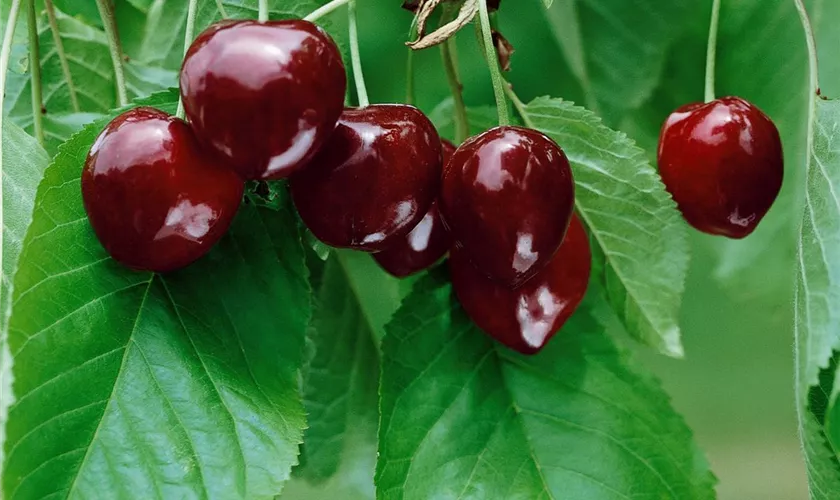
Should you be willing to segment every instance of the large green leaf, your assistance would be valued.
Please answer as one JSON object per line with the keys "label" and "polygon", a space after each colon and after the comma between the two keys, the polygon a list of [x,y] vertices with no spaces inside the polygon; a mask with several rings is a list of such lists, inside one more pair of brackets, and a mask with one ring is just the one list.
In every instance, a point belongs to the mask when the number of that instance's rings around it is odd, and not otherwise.
{"label": "large green leaf", "polygon": [[[362,497],[371,497],[374,491],[373,478],[376,454],[376,431],[378,423],[377,398],[379,371],[378,337],[355,289],[347,269],[353,262],[346,259],[347,254],[333,251],[325,264],[316,301],[312,325],[309,337],[312,356],[304,375],[304,399],[309,425],[304,435],[305,443],[302,449],[301,465],[295,469],[295,475],[318,487],[323,495],[325,488],[338,487],[343,489],[343,499],[352,493]],[[312,487],[290,485],[291,489],[284,492],[284,498],[305,498],[304,492]]]}
{"label": "large green leaf", "polygon": [[442,271],[421,280],[390,324],[383,345],[377,493],[381,499],[470,498],[550,498],[611,499],[628,498],[695,499],[714,498],[713,479],[684,422],[676,415],[656,381],[627,367],[628,358],[615,347],[585,304],[539,355],[528,357],[513,353],[480,332],[460,308]]}
{"label": "large green leaf", "polygon": [[551,137],[563,148],[572,165],[576,187],[576,205],[579,213],[586,222],[605,260],[605,281],[609,300],[632,335],[668,355],[681,356],[682,352],[678,322],[678,316],[688,263],[688,249],[685,226],[670,196],[666,191],[656,171],[647,161],[644,152],[623,134],[609,129],[591,112],[559,99],[537,98],[523,109],[527,123]]}
{"label": "large green leaf", "polygon": [[663,2],[656,0],[565,0],[557,3],[547,12],[558,40],[572,70],[588,94],[588,106],[599,111],[613,123],[626,111],[639,107],[650,97],[661,79],[668,50],[677,36],[703,9],[700,2],[681,0]]}
{"label": "large green leaf", "polygon": [[[840,225],[840,102],[816,99],[813,144],[807,170],[807,189],[799,243],[798,276],[795,299],[796,321],[797,404],[800,422],[800,432],[807,460],[812,498],[829,499],[833,492],[840,491],[840,468],[838,453],[824,434],[823,426],[840,426],[840,421],[821,421],[807,397],[812,387],[820,385],[820,371],[827,368],[835,350],[840,349],[840,311],[837,307],[840,299]],[[824,418],[840,418],[840,413],[830,410]],[[838,404],[836,394],[832,397],[834,406]]]}
{"label": "large green leaf", "polygon": [[3,209],[2,246],[3,244],[2,271],[0,286],[0,470],[4,461],[3,445],[5,441],[5,431],[8,409],[13,400],[12,383],[12,359],[7,340],[7,332],[8,320],[11,310],[12,284],[25,234],[30,222],[37,186],[50,159],[34,138],[28,135],[18,127],[8,122],[4,122],[2,132],[2,156],[0,166],[2,170]]}
{"label": "large green leaf", "polygon": [[[310,304],[304,256],[295,218],[289,209],[274,212],[245,203],[229,234],[208,256],[183,271],[163,276],[129,271],[108,258],[87,224],[78,183],[85,155],[103,124],[100,120],[65,143],[39,186],[36,206],[15,279],[15,291],[9,338],[13,356],[15,401],[9,412],[2,487],[6,498],[97,497],[105,490],[111,497],[130,498],[145,494],[167,498],[270,498],[279,493],[295,462],[305,423],[298,381]],[[176,93],[165,93],[147,101],[172,113]]]}

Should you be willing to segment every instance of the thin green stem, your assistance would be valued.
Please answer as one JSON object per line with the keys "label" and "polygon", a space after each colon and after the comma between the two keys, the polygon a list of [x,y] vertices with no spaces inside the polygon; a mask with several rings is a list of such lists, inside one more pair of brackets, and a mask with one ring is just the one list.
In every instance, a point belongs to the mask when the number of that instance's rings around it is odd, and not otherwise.
{"label": "thin green stem", "polygon": [[[194,38],[194,32],[197,4],[197,0],[189,0],[185,31],[184,48],[184,55],[187,52]],[[184,119],[185,115],[185,111],[183,105],[183,101],[179,96],[179,99],[176,113],[176,117]]]}
{"label": "thin green stem", "polygon": [[227,19],[228,17],[227,13],[222,0],[215,0],[216,5],[219,13],[220,14],[222,19]]}
{"label": "thin green stem", "polygon": [[[413,105],[415,101],[415,85],[414,62],[414,50],[409,47],[407,49],[406,64],[406,97],[405,104]],[[412,23],[410,28],[409,39],[413,41],[417,35],[417,30],[416,19]]]}
{"label": "thin green stem", "polygon": [[338,8],[349,3],[352,0],[332,0],[332,1],[317,9],[308,15],[302,19],[313,22],[326,15],[332,12]]}
{"label": "thin green stem", "polygon": [[809,86],[816,95],[820,95],[818,60],[815,37],[807,11],[802,0],[794,0],[797,10],[799,14],[805,35],[808,52],[810,72],[809,75]]}
{"label": "thin green stem", "polygon": [[110,0],[96,0],[97,5],[108,41],[110,54],[111,55],[114,71],[118,105],[122,107],[128,104],[123,63],[123,58],[112,4]]}
{"label": "thin green stem", "polygon": [[453,100],[455,132],[455,140],[459,144],[465,140],[469,135],[469,121],[463,96],[463,87],[460,81],[457,65],[455,58],[455,37],[451,37],[440,45],[442,61]]}
{"label": "thin green stem", "polygon": [[351,0],[348,5],[348,19],[351,60],[358,99],[358,103],[360,107],[365,107],[369,105],[369,99],[363,73],[359,46],[355,4],[355,0]]}
{"label": "thin green stem", "polygon": [[521,100],[515,92],[511,84],[506,81],[505,90],[507,94],[527,128],[536,129],[535,125],[528,114],[526,106]]}
{"label": "thin green stem", "polygon": [[712,102],[715,98],[715,77],[716,55],[721,0],[713,0],[712,10],[709,31],[707,50],[705,90],[705,102]]}
{"label": "thin green stem", "polygon": [[78,100],[77,93],[69,66],[68,59],[64,50],[63,40],[61,38],[54,7],[52,0],[44,0],[44,4],[53,38],[56,51],[67,87],[73,111],[77,113],[81,110]]}
{"label": "thin green stem", "polygon": [[268,0],[259,0],[258,20],[261,22],[265,22],[268,21],[269,15]]}
{"label": "thin green stem", "polygon": [[40,51],[36,12],[34,2],[34,0],[29,0],[27,12],[27,20],[29,40],[29,54],[31,94],[34,136],[43,147],[44,142],[42,86],[40,60]]}
{"label": "thin green stem", "polygon": [[490,20],[487,4],[487,0],[479,0],[479,9],[480,25],[487,65],[490,71],[491,77],[497,109],[499,126],[509,125],[509,119],[504,87],[505,83],[502,77],[494,44],[493,44]]}

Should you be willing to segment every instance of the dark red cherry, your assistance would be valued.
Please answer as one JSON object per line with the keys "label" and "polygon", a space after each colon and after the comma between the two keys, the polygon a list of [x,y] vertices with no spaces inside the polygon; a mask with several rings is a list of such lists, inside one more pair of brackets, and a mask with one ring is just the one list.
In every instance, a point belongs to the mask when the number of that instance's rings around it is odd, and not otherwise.
{"label": "dark red cherry", "polygon": [[109,123],[93,144],[87,157],[81,178],[83,201],[91,225],[100,242],[114,259],[133,269],[160,272],[172,271],[187,265],[204,255],[226,232],[240,204],[244,186],[243,181],[219,159],[202,149],[189,126],[183,121],[153,108],[141,107],[123,113]]}
{"label": "dark red cherry", "polygon": [[777,128],[768,116],[746,100],[736,97],[726,97],[707,103],[689,104],[678,109],[670,115],[662,127],[658,152],[659,171],[665,185],[674,198],[687,221],[697,229],[707,233],[741,239],[753,231],[770,208],[778,195],[783,181],[783,156],[781,140]]}
{"label": "dark red cherry", "polygon": [[283,178],[304,166],[318,151],[334,128],[343,107],[346,84],[346,76],[339,49],[326,32],[310,22],[299,20],[261,22],[247,20],[222,22],[211,26],[196,38],[185,56],[180,77],[180,88],[187,117],[201,140],[227,159],[245,180]]}
{"label": "dark red cherry", "polygon": [[568,160],[558,145],[548,137],[534,130],[518,127],[505,126],[492,129],[468,140],[457,149],[445,170],[442,188],[441,209],[444,219],[453,237],[480,270],[490,277],[508,286],[515,287],[525,282],[548,263],[562,242],[572,214],[574,201],[574,184]]}
{"label": "dark red cherry", "polygon": [[425,216],[439,191],[442,164],[440,139],[434,127],[425,115],[414,107],[405,105],[373,105],[362,108],[349,108],[344,111],[333,134],[309,166],[290,178],[290,187],[294,202],[303,221],[316,237],[328,245],[372,252],[384,250],[410,232]]}
{"label": "dark red cherry", "polygon": [[547,266],[518,289],[513,290],[487,278],[470,263],[470,257],[465,249],[453,248],[450,254],[450,271],[454,290],[465,311],[478,327],[497,340],[510,348],[525,354],[537,353],[562,326],[577,308],[585,294],[589,280],[591,267],[591,255],[587,235],[579,219],[574,216],[562,245]]}
{"label": "dark red cherry", "polygon": [[[443,257],[448,251],[452,243],[451,238],[441,219],[437,202],[434,202],[429,210],[417,226],[405,236],[401,238],[386,249],[372,256],[384,270],[396,277],[405,277],[427,269]],[[442,140],[443,164],[446,165],[455,150],[455,146],[447,140]]]}

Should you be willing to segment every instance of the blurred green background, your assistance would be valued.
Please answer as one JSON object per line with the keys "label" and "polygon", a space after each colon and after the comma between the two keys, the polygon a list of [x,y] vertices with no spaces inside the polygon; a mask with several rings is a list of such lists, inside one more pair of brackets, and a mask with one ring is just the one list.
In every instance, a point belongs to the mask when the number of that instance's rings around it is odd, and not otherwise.
{"label": "blurred green background", "polygon": [[[803,32],[792,0],[723,0],[717,69],[717,95],[740,95],[754,102],[775,120],[783,136],[786,158],[786,178],[782,195],[756,233],[743,241],[729,241],[692,233],[693,258],[681,317],[687,359],[674,361],[637,348],[639,360],[656,372],[696,435],[720,481],[718,491],[721,499],[794,500],[807,498],[804,466],[797,435],[793,391],[792,310],[796,230],[800,215],[805,152],[807,63]],[[654,157],[659,125],[672,109],[685,102],[702,100],[706,42],[711,1],[612,0],[557,0],[547,16],[541,0],[503,0],[498,19],[501,31],[516,48],[508,77],[524,100],[547,94],[596,108],[610,126],[624,130]],[[399,0],[358,2],[362,57],[372,102],[405,101],[405,48],[412,15],[398,8]],[[458,36],[459,61],[467,106],[494,103],[488,74],[471,25]],[[416,104],[428,113],[449,94],[436,47],[416,54]],[[840,47],[840,1],[815,0],[807,2],[823,53]],[[840,58],[824,56],[821,77],[825,95],[840,96]],[[334,16],[339,33],[343,16]]]}

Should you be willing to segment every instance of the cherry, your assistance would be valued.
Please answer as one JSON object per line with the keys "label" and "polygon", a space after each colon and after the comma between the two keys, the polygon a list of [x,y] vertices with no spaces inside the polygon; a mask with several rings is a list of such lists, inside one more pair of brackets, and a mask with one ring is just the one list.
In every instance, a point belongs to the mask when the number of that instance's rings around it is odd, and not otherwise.
{"label": "cherry", "polygon": [[585,294],[589,281],[591,266],[591,255],[587,235],[578,217],[574,216],[562,245],[547,266],[518,289],[511,289],[489,279],[474,267],[466,250],[457,247],[452,249],[449,262],[453,288],[463,308],[477,326],[489,335],[510,348],[525,354],[533,354],[541,350],[578,307]]}
{"label": "cherry", "polygon": [[688,223],[703,232],[735,238],[742,238],[752,233],[774,202],[781,188],[784,168],[781,140],[777,129],[769,117],[752,104],[738,97],[726,97],[707,103],[689,104],[678,109],[669,116],[662,127],[658,151],[659,170],[666,188],[671,193]]}
{"label": "cherry", "polygon": [[[401,238],[385,250],[374,254],[373,257],[384,270],[397,277],[405,277],[426,269],[433,265],[445,255],[452,243],[451,238],[441,219],[437,203],[435,201],[429,210],[417,226],[409,233],[405,237]],[[442,140],[443,164],[446,165],[456,149],[452,143],[446,140]]]}
{"label": "cherry", "polygon": [[521,285],[546,265],[562,243],[573,211],[574,189],[572,174],[567,158],[558,145],[548,137],[534,130],[518,127],[505,126],[492,129],[470,139],[456,150],[444,173],[441,198],[441,209],[444,220],[458,245],[462,246],[477,267],[490,277],[508,286],[515,287]]}
{"label": "cherry", "polygon": [[405,105],[373,105],[362,108],[349,108],[344,111],[333,134],[308,167],[289,178],[293,200],[303,221],[316,237],[328,245],[372,252],[384,250],[410,232],[426,215],[439,190],[442,167],[441,142],[433,125],[417,108]]}
{"label": "cherry", "polygon": [[246,20],[221,22],[211,26],[196,38],[185,56],[180,77],[180,89],[187,117],[201,140],[227,159],[244,180],[284,178],[302,167],[313,157],[332,131],[343,108],[346,84],[346,76],[339,49],[326,32],[310,22],[299,20],[261,22]]}
{"label": "cherry", "polygon": [[114,259],[133,269],[160,272],[172,271],[187,265],[204,255],[226,232],[240,204],[244,187],[243,181],[219,159],[202,149],[189,126],[183,121],[154,108],[140,107],[121,114],[109,123],[94,142],[87,157],[81,178],[83,201],[90,223],[101,244]]}

